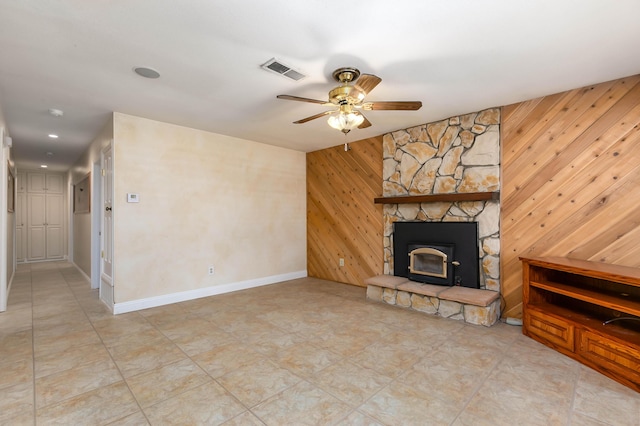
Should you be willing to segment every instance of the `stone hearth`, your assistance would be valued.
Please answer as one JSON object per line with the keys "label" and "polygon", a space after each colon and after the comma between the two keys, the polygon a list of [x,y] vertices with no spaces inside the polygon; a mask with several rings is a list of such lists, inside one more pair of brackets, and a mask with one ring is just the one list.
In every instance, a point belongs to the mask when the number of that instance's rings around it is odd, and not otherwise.
{"label": "stone hearth", "polygon": [[417,283],[402,277],[387,275],[380,275],[366,279],[367,289],[367,299],[411,309],[430,314],[463,321],[476,325],[491,326],[499,319],[500,307],[499,293],[494,291],[454,286],[454,287]]}

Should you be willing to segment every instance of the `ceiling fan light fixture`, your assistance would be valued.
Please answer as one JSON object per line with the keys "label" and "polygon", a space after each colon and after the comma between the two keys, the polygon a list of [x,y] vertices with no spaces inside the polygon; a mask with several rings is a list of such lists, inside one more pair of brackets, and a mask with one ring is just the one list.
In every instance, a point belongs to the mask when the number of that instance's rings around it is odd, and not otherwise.
{"label": "ceiling fan light fixture", "polygon": [[328,118],[328,124],[333,128],[341,131],[345,133],[360,126],[364,121],[364,116],[353,112],[346,113],[340,112],[332,115]]}

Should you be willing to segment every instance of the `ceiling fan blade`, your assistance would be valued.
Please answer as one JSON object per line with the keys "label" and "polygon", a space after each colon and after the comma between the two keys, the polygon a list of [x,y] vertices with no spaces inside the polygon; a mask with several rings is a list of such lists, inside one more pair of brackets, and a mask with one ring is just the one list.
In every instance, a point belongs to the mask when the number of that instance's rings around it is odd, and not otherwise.
{"label": "ceiling fan blade", "polygon": [[293,122],[295,124],[302,124],[315,119],[320,118],[324,116],[335,112],[335,110],[329,110],[331,111],[326,111],[315,115],[298,120]]}
{"label": "ceiling fan blade", "polygon": [[420,109],[422,105],[422,101],[381,101],[379,102],[367,102],[362,105],[362,109],[367,110],[416,110]]}
{"label": "ceiling fan blade", "polygon": [[372,90],[381,82],[381,78],[374,75],[368,74],[363,74],[356,80],[355,87],[366,95]]}
{"label": "ceiling fan blade", "polygon": [[329,102],[318,100],[307,98],[300,97],[289,95],[277,95],[277,98],[280,99],[298,101],[312,103],[320,104],[325,105],[334,105]]}
{"label": "ceiling fan blade", "polygon": [[359,129],[362,129],[370,127],[372,125],[366,117],[360,112],[358,112],[364,119],[363,123],[358,126]]}

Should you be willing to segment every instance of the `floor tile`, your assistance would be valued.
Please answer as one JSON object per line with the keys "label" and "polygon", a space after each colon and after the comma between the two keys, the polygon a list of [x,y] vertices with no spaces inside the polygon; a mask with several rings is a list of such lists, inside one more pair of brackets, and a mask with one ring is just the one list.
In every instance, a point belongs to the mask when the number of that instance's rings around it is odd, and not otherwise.
{"label": "floor tile", "polygon": [[242,413],[246,408],[236,399],[217,383],[209,382],[196,388],[187,391],[174,397],[145,409],[146,414],[152,424],[173,425],[217,425]]}
{"label": "floor tile", "polygon": [[192,359],[196,362],[210,375],[215,378],[220,377],[228,373],[266,358],[254,351],[248,345],[237,342],[218,346],[215,347],[209,351],[195,355]]}
{"label": "floor tile", "polygon": [[359,412],[355,411],[348,416],[337,423],[336,422],[336,426],[384,426],[383,424]]}
{"label": "floor tile", "polygon": [[449,425],[456,417],[460,409],[456,404],[447,402],[437,398],[433,394],[425,393],[398,382],[392,382],[361,406],[359,410],[384,424],[391,425]]}
{"label": "floor tile", "polygon": [[33,413],[34,408],[33,401],[33,383],[22,383],[0,389],[0,423],[6,424],[10,424],[9,419],[11,419],[22,416],[26,413]]}
{"label": "floor tile", "polygon": [[186,335],[178,337],[172,339],[175,344],[189,356],[194,356],[211,350],[219,346],[232,343],[238,343],[237,338],[215,327],[209,329],[204,332],[195,333],[191,335]]}
{"label": "floor tile", "polygon": [[95,321],[93,325],[103,341],[108,344],[111,344],[126,335],[144,330],[152,329],[153,325],[148,322],[144,317],[134,312],[126,314],[118,315],[106,319]]}
{"label": "floor tile", "polygon": [[354,406],[360,405],[386,385],[391,382],[390,378],[379,374],[373,370],[354,364],[348,360],[344,359],[320,371],[309,378],[310,381],[332,395]]}
{"label": "floor tile", "polygon": [[112,422],[108,423],[109,426],[141,426],[150,425],[146,417],[141,410],[137,412],[133,414],[131,414],[119,419]]}
{"label": "floor tile", "polygon": [[304,342],[289,347],[278,352],[275,360],[283,367],[291,371],[300,376],[308,377],[342,359],[342,356],[330,351],[327,349],[320,348],[308,342]]}
{"label": "floor tile", "polygon": [[417,351],[405,347],[397,346],[390,346],[379,343],[374,343],[350,358],[351,361],[361,366],[375,371],[388,377],[394,378],[400,375],[421,359],[421,354]]}
{"label": "floor tile", "polygon": [[636,426],[640,424],[640,394],[586,367],[581,367],[580,374],[576,388],[573,408],[576,412],[602,422],[618,425],[632,425]]}
{"label": "floor tile", "polygon": [[212,380],[208,375],[189,359],[185,359],[129,378],[126,381],[139,404],[144,408],[162,401]]}
{"label": "floor tile", "polygon": [[310,425],[333,424],[351,411],[351,407],[306,381],[302,381],[295,385],[261,403],[252,409],[253,413],[267,424],[280,425],[285,424]]}
{"label": "floor tile", "polygon": [[242,402],[246,406],[250,407],[270,397],[299,382],[300,378],[287,370],[278,366],[271,361],[265,359],[236,369],[217,379],[217,381]]}
{"label": "floor tile", "polygon": [[85,345],[73,346],[62,351],[43,354],[35,357],[35,377],[39,378],[83,365],[101,361],[104,362],[109,362],[111,358],[107,350],[101,342],[96,342]]}
{"label": "floor tile", "polygon": [[126,378],[131,377],[186,358],[186,355],[171,341],[165,338],[157,338],[136,342],[132,342],[108,348],[122,375]]}
{"label": "floor tile", "polygon": [[26,358],[21,360],[4,362],[0,359],[0,389],[24,383],[32,384],[33,380],[33,362],[31,358]]}
{"label": "floor tile", "polygon": [[38,425],[88,425],[107,424],[139,411],[139,408],[125,383],[122,381],[90,391],[56,404],[37,410],[36,421]]}
{"label": "floor tile", "polygon": [[34,342],[35,356],[38,357],[48,354],[65,351],[74,347],[84,345],[96,343],[100,343],[101,341],[97,333],[92,329],[83,329],[85,330],[70,332],[63,335],[53,335],[39,336],[34,338]]}
{"label": "floor tile", "polygon": [[253,414],[249,411],[245,411],[237,416],[221,424],[225,426],[264,426],[265,424]]}
{"label": "floor tile", "polygon": [[4,362],[9,362],[18,361],[31,358],[33,353],[33,339],[31,330],[25,330],[11,333],[0,333],[0,359]]}
{"label": "floor tile", "polygon": [[41,408],[52,404],[81,394],[122,380],[122,377],[113,362],[110,359],[93,362],[36,379],[35,385],[36,397],[36,407]]}

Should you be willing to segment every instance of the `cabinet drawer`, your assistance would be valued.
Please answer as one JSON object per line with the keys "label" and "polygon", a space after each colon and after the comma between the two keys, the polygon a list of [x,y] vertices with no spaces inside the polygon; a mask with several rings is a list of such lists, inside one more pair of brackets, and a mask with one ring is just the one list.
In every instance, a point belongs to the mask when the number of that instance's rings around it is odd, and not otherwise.
{"label": "cabinet drawer", "polygon": [[527,309],[524,314],[524,325],[526,332],[537,336],[547,341],[552,344],[566,349],[570,351],[574,351],[574,325],[562,319],[543,313],[533,310]]}
{"label": "cabinet drawer", "polygon": [[640,349],[636,347],[631,346],[611,340],[598,334],[585,330],[578,329],[578,342],[577,353],[582,357],[596,363],[606,369],[617,373],[621,376],[636,383],[640,383]]}

